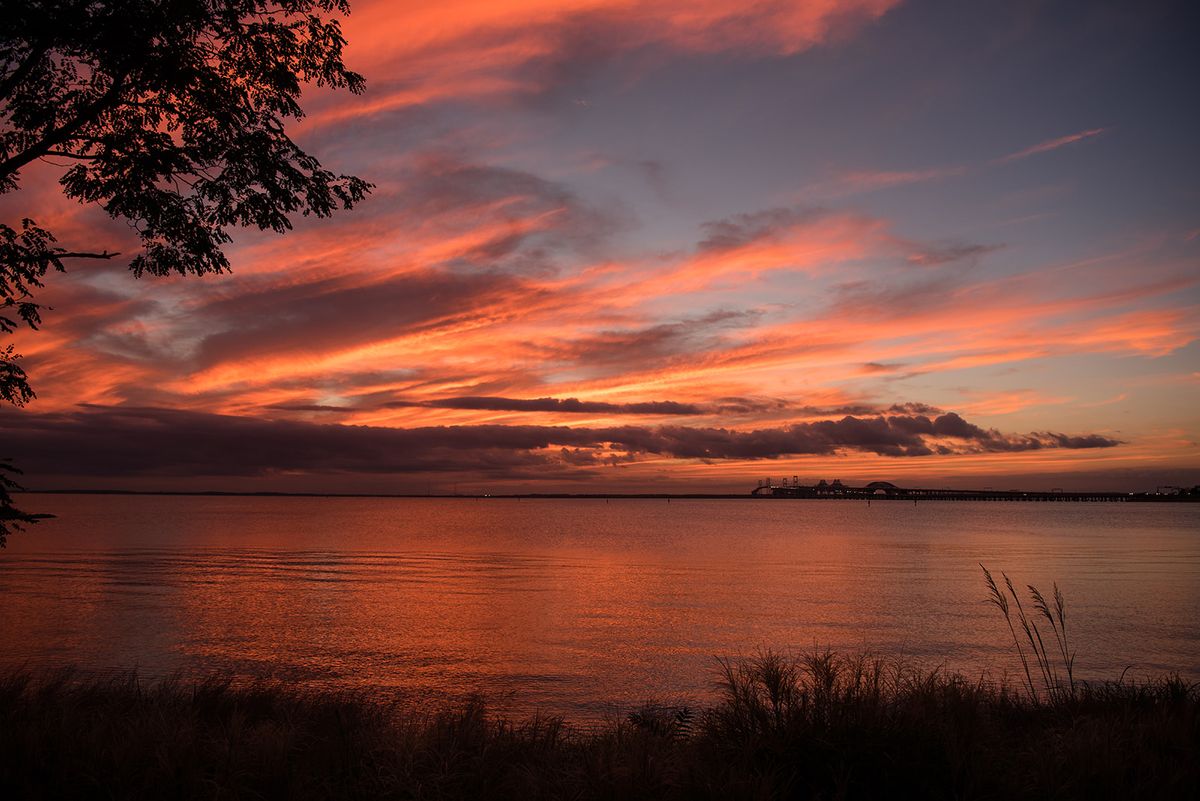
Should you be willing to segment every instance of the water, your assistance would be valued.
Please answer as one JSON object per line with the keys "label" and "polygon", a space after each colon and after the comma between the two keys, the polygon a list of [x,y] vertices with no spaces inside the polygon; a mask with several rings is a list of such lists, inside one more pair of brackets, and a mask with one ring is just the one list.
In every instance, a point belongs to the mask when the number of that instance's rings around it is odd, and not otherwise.
{"label": "water", "polygon": [[972,674],[1015,675],[1008,631],[986,597],[978,562],[1047,590],[1056,580],[1066,594],[1079,673],[1096,678],[1175,671],[1200,678],[1200,505],[948,503],[710,500],[588,500],[127,497],[27,495],[24,505],[59,515],[12,539],[0,556],[0,665],[77,665],[91,671],[136,669],[149,676],[210,671],[281,677],[314,685],[371,687],[432,708],[481,691],[514,715],[538,710],[587,720],[647,701],[696,702],[712,697],[717,658],[752,654],[762,648],[799,652],[818,646],[895,655]]}

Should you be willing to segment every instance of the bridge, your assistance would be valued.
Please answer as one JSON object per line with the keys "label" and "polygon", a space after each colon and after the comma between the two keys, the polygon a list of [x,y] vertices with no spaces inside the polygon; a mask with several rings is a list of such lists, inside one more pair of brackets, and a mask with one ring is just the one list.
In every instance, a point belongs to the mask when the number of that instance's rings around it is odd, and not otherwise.
{"label": "bridge", "polygon": [[777,481],[769,479],[760,480],[757,487],[751,492],[752,496],[770,498],[868,500],[1039,502],[1126,502],[1149,501],[1198,501],[1200,497],[1194,490],[1170,493],[1065,492],[1058,489],[1048,491],[995,490],[990,488],[978,490],[911,488],[900,487],[890,482],[877,481],[861,486],[844,485],[839,479],[829,482],[822,480],[814,485],[802,484],[794,475],[790,481],[786,478]]}

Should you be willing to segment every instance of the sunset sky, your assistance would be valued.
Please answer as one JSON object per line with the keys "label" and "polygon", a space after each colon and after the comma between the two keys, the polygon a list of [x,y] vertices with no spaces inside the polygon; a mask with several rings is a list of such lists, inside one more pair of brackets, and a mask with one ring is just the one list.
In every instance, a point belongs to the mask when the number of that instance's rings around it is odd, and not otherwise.
{"label": "sunset sky", "polygon": [[[647,0],[443,0],[435,3],[356,0],[345,24],[348,66],[367,77],[365,94],[309,92],[292,136],[332,170],[357,174],[377,185],[367,202],[328,220],[304,220],[287,236],[240,231],[229,251],[232,275],[135,281],[120,263],[75,263],[46,282],[46,325],[16,337],[38,399],[0,415],[0,436],[31,487],[402,492],[748,491],[765,476],[963,486],[1153,490],[1157,484],[1200,484],[1200,115],[1196,100],[1196,28],[1185,3],[959,2],[932,0]],[[53,163],[24,173],[22,190],[0,199],[3,218],[33,217],[71,247],[136,251],[126,225],[60,197]]]}

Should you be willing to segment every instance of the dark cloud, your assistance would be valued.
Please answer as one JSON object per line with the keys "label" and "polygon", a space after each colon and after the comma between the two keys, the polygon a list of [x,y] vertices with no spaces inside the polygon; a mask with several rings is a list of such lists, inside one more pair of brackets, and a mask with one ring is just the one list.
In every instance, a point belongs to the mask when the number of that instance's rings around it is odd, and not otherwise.
{"label": "dark cloud", "polygon": [[[310,402],[298,402],[272,405],[265,408],[278,411],[343,413],[368,409],[403,408],[427,408],[540,413],[691,416],[737,416],[767,414],[785,414],[797,417],[877,416],[882,414],[919,415],[940,415],[943,410],[925,403],[899,403],[884,407],[868,403],[819,406],[798,404],[779,398],[727,397],[704,403],[683,402],[664,400],[618,403],[553,397],[517,398],[498,396],[453,396],[429,400],[398,399],[352,406],[336,406]],[[925,433],[940,433],[931,426],[925,429]]]}
{"label": "dark cloud", "polygon": [[942,414],[943,410],[935,406],[929,404],[918,402],[906,402],[902,403],[896,403],[889,406],[886,411],[893,414],[915,414],[928,416]]}
{"label": "dark cloud", "polygon": [[[195,366],[202,367],[257,354],[274,355],[296,351],[333,350],[482,318],[493,319],[498,309],[510,313],[535,306],[551,292],[538,284],[539,277],[555,273],[566,254],[587,252],[604,241],[617,224],[610,216],[586,204],[561,185],[523,171],[475,164],[451,153],[438,152],[413,158],[395,181],[404,188],[389,198],[391,212],[374,226],[417,232],[411,253],[404,250],[394,257],[394,275],[372,279],[373,270],[340,269],[339,275],[312,280],[275,277],[241,279],[236,294],[219,294],[196,308],[210,334],[199,342]],[[444,240],[460,241],[463,245],[436,259],[424,254],[421,245]],[[376,243],[368,239],[362,243],[367,250]]]}
{"label": "dark cloud", "polygon": [[332,350],[361,343],[380,341],[494,314],[496,306],[535,302],[543,291],[512,275],[492,270],[473,271],[434,270],[411,273],[371,284],[355,284],[351,276],[315,282],[267,287],[211,303],[201,311],[219,332],[203,338],[197,350],[196,363],[200,368],[257,354],[274,356],[295,351]]}
{"label": "dark cloud", "polygon": [[1070,449],[1086,449],[1111,447],[1119,442],[1100,435],[1069,436],[1050,432],[1042,432],[1039,437],[1054,444],[1050,447],[1058,447]]}
{"label": "dark cloud", "polygon": [[813,222],[829,214],[823,209],[816,208],[806,209],[777,208],[751,213],[740,214],[721,220],[702,223],[703,239],[697,244],[700,252],[718,252],[736,249],[757,241],[770,239],[779,233],[799,225]]}
{"label": "dark cloud", "polygon": [[834,406],[801,406],[795,407],[794,412],[807,417],[859,416],[868,416],[880,414],[881,410],[878,406],[867,404],[843,404]]}
{"label": "dark cloud", "polygon": [[431,152],[417,158],[398,180],[404,188],[397,199],[397,215],[427,229],[472,229],[486,223],[510,223],[552,215],[552,224],[538,227],[514,226],[508,232],[482,242],[475,248],[458,255],[456,259],[483,266],[497,266],[497,261],[505,261],[507,269],[545,267],[551,251],[565,249],[586,251],[602,241],[621,224],[614,214],[587,204],[563,185],[525,171],[474,163],[449,152]]}
{"label": "dark cloud", "polygon": [[10,451],[30,475],[155,476],[254,476],[295,473],[395,474],[468,470],[483,475],[521,476],[530,469],[534,478],[548,466],[562,467],[552,456],[536,452],[558,442],[571,444],[589,439],[554,433],[551,427],[478,426],[394,429],[279,421],[152,408],[86,407],[71,412],[41,415],[17,412],[0,415],[0,431]]}
{"label": "dark cloud", "polygon": [[855,451],[898,457],[1061,448],[1113,447],[1118,441],[1093,434],[1074,436],[1052,433],[1009,435],[980,428],[951,413],[934,418],[915,415],[848,417],[749,431],[684,426],[579,428],[527,425],[442,426],[399,429],[276,421],[165,409],[87,406],[69,412],[42,414],[9,410],[0,415],[0,431],[8,454],[34,475],[127,476],[250,476],[315,473],[397,474],[453,471],[500,477],[559,477],[590,464],[619,463],[647,454],[701,460],[755,460],[807,454],[826,455]]}
{"label": "dark cloud", "polygon": [[[966,439],[984,439],[990,434],[977,426],[966,421],[957,414],[951,412],[939,416],[933,419],[932,424],[933,433],[938,435]],[[914,418],[918,419],[929,419],[927,418]]]}
{"label": "dark cloud", "polygon": [[860,370],[865,373],[886,373],[895,372],[904,368],[906,365],[898,363],[891,363],[867,362],[860,365]]}
{"label": "dark cloud", "polygon": [[892,284],[882,281],[851,281],[835,286],[832,313],[836,316],[854,319],[890,319],[898,317],[910,317],[922,311],[937,309],[952,301],[953,294],[961,285],[961,276],[943,276],[925,280]]}
{"label": "dark cloud", "polygon": [[715,403],[715,411],[720,414],[741,415],[749,415],[763,413],[778,413],[787,411],[792,408],[791,403],[783,399],[775,398],[747,397],[730,396],[716,399]]}
{"label": "dark cloud", "polygon": [[908,262],[924,266],[936,266],[960,262],[968,262],[973,263],[983,256],[1001,249],[1003,245],[991,245],[956,243],[945,243],[933,245],[924,245],[907,257]]}
{"label": "dark cloud", "polygon": [[545,345],[542,349],[543,358],[548,360],[574,362],[591,368],[592,372],[605,372],[596,368],[618,368],[622,373],[661,366],[683,356],[693,358],[699,353],[721,347],[725,330],[753,324],[762,315],[754,310],[733,311],[719,310],[698,317],[641,328],[602,331]]}
{"label": "dark cloud", "polygon": [[805,405],[778,398],[740,397],[726,397],[718,399],[708,406],[709,410],[718,414],[785,414],[807,417],[871,416],[884,415],[937,415],[944,411],[929,404],[914,402],[896,403],[886,406],[867,403],[850,403],[831,405]]}
{"label": "dark cloud", "polygon": [[705,407],[672,401],[656,401],[625,403],[616,403],[593,401],[584,401],[574,398],[561,399],[550,397],[524,399],[488,396],[463,396],[423,401],[397,401],[381,404],[385,407],[419,407],[475,410],[596,414],[667,415],[699,415],[709,412]]}

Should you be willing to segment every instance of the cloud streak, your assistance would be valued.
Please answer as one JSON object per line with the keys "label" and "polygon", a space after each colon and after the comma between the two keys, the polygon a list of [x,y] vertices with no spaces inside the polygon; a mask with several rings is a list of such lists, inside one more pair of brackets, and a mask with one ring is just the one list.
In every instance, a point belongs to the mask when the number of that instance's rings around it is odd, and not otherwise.
{"label": "cloud streak", "polygon": [[1107,128],[1094,128],[1041,142],[997,159],[997,163],[1005,163],[1024,159],[1032,156],[1051,151],[1097,136],[1107,131]]}
{"label": "cloud streak", "polygon": [[919,457],[1036,450],[1111,448],[1121,443],[1099,434],[1070,435],[1051,432],[1014,435],[978,427],[955,414],[853,416],[746,431],[707,427],[663,426],[572,427],[527,425],[438,426],[403,429],[277,421],[154,408],[86,407],[50,415],[8,411],[0,415],[0,426],[9,452],[35,475],[184,476],[256,476],[286,473],[335,473],[396,474],[474,470],[505,477],[537,477],[539,469],[551,469],[550,478],[568,472],[634,462],[647,457],[710,461],[775,459],[797,455],[830,455],[847,450],[892,457]]}
{"label": "cloud streak", "polygon": [[464,396],[423,401],[394,401],[383,405],[387,407],[415,406],[429,408],[499,411],[534,412],[555,412],[569,414],[599,414],[688,416],[704,414],[706,410],[695,404],[666,401],[654,401],[627,403],[613,403],[598,401],[581,401],[575,398],[562,399],[549,397],[530,399]]}
{"label": "cloud streak", "polygon": [[749,5],[721,0],[649,0],[632,5],[621,0],[524,0],[496,5],[460,0],[431,5],[378,1],[357,3],[346,24],[350,62],[367,75],[369,92],[361,101],[330,106],[316,113],[311,124],[320,127],[441,102],[465,101],[474,103],[544,95],[621,55],[656,50],[681,54],[733,53],[755,58],[793,55],[847,35],[877,19],[898,4],[899,0],[767,0]]}

